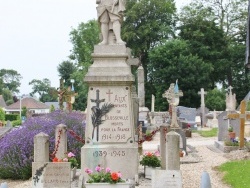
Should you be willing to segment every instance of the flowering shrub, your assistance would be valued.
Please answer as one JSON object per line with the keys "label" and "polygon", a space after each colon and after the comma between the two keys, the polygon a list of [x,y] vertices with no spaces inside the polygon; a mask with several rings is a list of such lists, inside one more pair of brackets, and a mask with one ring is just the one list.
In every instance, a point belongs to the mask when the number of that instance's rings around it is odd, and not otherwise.
{"label": "flowering shrub", "polygon": [[[26,120],[21,127],[14,129],[4,137],[0,141],[0,178],[23,179],[29,179],[32,174],[32,167],[34,143],[34,136],[41,132],[43,132],[49,135],[49,148],[51,154],[54,151],[55,143],[55,129],[58,124],[63,124],[67,125],[67,128],[72,130],[80,136],[83,137],[84,133],[85,125],[84,123],[85,115],[80,112],[74,112],[68,113],[61,111],[53,111],[55,112],[42,116],[34,117]],[[75,159],[80,163],[80,151],[83,144],[70,135],[67,130],[68,146],[69,150],[76,154]]]}
{"label": "flowering shrub", "polygon": [[105,171],[103,167],[102,169],[99,164],[95,169],[96,172],[94,174],[93,171],[87,168],[86,170],[85,168],[85,172],[89,175],[90,179],[86,181],[88,182],[86,183],[109,183],[114,184],[120,182],[125,182],[125,181],[121,179],[121,173],[119,172],[111,172],[111,170],[110,168],[106,168]]}
{"label": "flowering shrub", "polygon": [[157,150],[155,153],[151,152],[146,152],[143,156],[142,161],[141,159],[140,164],[144,166],[155,167],[159,167],[161,166],[161,162],[159,158],[159,153]]}
{"label": "flowering shrub", "polygon": [[76,159],[74,154],[71,152],[70,151],[64,159],[59,159],[55,157],[52,161],[55,162],[70,162],[71,164],[71,168],[78,167],[78,163]]}

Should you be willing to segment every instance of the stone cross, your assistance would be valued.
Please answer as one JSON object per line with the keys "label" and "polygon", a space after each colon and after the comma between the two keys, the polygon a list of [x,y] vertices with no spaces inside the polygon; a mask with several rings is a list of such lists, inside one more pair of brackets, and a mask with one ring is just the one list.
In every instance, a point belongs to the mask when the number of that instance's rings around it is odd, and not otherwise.
{"label": "stone cross", "polygon": [[179,103],[179,97],[183,96],[183,92],[180,90],[177,90],[176,92],[176,88],[178,89],[178,86],[176,82],[176,86],[174,83],[171,83],[169,89],[166,91],[165,92],[162,96],[165,98],[167,98],[167,100],[171,109],[172,114],[172,118],[170,127],[177,128],[179,128],[179,126],[177,122],[177,118],[176,107]]}
{"label": "stone cross", "polygon": [[205,95],[208,93],[204,91],[204,88],[201,88],[201,91],[198,92],[199,95],[201,95],[201,116],[202,114],[201,121],[202,127],[204,127],[205,123],[205,99],[204,101]]}
{"label": "stone cross", "polygon": [[228,91],[229,89],[229,94],[226,94],[226,111],[234,111],[236,108],[236,95],[231,93],[233,92],[232,91],[233,87],[231,86],[229,86]]}
{"label": "stone cross", "polygon": [[240,113],[232,114],[228,114],[228,118],[236,119],[240,119],[240,148],[243,148],[244,146],[244,136],[245,122],[246,120],[250,120],[250,114],[246,114],[246,102],[244,99],[242,102],[241,100],[240,109]]}

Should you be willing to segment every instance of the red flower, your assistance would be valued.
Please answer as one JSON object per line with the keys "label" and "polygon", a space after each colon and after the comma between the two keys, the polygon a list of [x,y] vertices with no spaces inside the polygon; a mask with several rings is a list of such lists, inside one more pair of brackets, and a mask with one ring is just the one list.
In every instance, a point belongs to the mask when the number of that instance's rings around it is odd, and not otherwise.
{"label": "red flower", "polygon": [[154,155],[150,152],[149,151],[146,155],[150,157]]}
{"label": "red flower", "polygon": [[111,179],[115,181],[117,181],[119,178],[119,174],[115,172],[111,173]]}
{"label": "red flower", "polygon": [[56,156],[54,159],[53,157],[53,162],[58,162],[58,158]]}

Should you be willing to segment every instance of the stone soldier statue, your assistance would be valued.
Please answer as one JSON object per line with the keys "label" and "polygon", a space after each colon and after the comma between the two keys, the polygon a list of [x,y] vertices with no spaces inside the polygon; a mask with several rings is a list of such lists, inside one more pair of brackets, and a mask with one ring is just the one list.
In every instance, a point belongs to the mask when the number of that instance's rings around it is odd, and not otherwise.
{"label": "stone soldier statue", "polygon": [[101,28],[102,40],[101,44],[99,45],[104,45],[109,44],[109,39],[110,31],[114,32],[116,44],[125,44],[125,43],[121,38],[121,23],[123,20],[123,12],[125,9],[125,0],[96,0],[97,5],[98,3],[97,10],[98,20]]}

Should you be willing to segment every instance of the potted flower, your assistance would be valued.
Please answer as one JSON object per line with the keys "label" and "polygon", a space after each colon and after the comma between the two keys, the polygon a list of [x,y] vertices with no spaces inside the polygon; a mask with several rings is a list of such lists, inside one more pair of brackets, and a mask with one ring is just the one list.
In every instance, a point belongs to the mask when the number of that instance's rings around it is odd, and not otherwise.
{"label": "potted flower", "polygon": [[160,169],[159,167],[161,166],[161,162],[159,158],[159,153],[157,150],[156,152],[152,153],[154,152],[145,152],[145,154],[143,156],[141,161],[140,162],[141,165],[145,167],[144,168],[145,178],[151,179],[151,171],[154,169],[158,168]]}
{"label": "potted flower", "polygon": [[89,178],[85,183],[85,187],[88,188],[100,188],[98,187],[105,188],[113,188],[111,187],[120,188],[129,188],[131,184],[129,181],[126,181],[121,178],[122,174],[119,172],[111,172],[111,169],[109,168],[104,169],[99,165],[95,168],[95,172],[94,172],[90,169],[85,169],[85,172],[88,174]]}
{"label": "potted flower", "polygon": [[233,139],[236,137],[236,134],[233,129],[232,125],[230,125],[228,129],[229,134],[228,132],[229,136],[230,137],[228,138]]}

